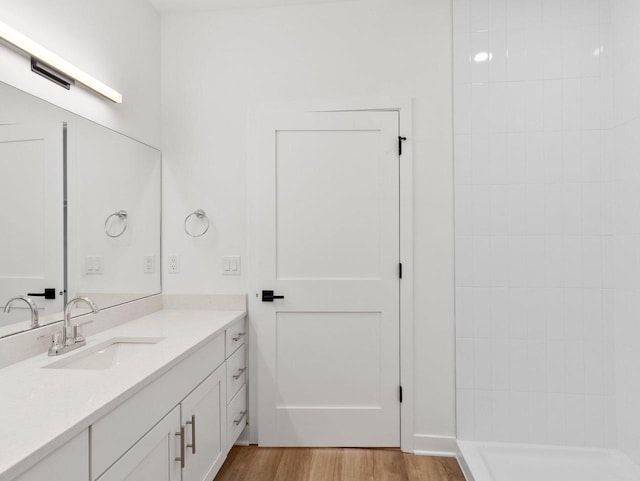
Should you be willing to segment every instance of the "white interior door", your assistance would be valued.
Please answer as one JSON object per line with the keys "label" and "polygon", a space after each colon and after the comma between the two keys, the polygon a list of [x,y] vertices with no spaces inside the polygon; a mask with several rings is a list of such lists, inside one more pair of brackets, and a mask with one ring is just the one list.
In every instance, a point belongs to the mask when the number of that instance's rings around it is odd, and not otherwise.
{"label": "white interior door", "polygon": [[[47,300],[43,297],[32,297],[40,309],[41,315],[62,311],[62,297],[58,295],[63,288],[63,129],[62,123],[51,123],[46,125],[0,125],[0,203],[4,206],[0,212],[0,224],[2,228],[0,239],[0,309],[12,296],[23,296],[29,293],[43,293],[45,288],[56,288],[56,300]],[[27,305],[16,303],[10,314],[0,312],[0,325],[7,324],[31,318]]]}
{"label": "white interior door", "polygon": [[400,446],[399,362],[399,172],[397,112],[361,111],[275,114],[259,121],[254,170],[253,241],[257,287],[285,298],[261,303],[262,291],[253,300],[252,316],[257,327],[259,379],[258,393],[260,446]]}

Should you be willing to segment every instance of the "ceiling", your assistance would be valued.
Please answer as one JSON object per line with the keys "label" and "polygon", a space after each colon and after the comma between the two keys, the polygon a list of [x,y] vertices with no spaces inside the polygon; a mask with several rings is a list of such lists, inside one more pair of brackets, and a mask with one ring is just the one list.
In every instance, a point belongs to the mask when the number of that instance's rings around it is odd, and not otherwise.
{"label": "ceiling", "polygon": [[149,0],[152,5],[161,13],[168,12],[181,12],[211,10],[238,9],[244,8],[267,7],[298,4],[331,3],[349,1],[353,0]]}

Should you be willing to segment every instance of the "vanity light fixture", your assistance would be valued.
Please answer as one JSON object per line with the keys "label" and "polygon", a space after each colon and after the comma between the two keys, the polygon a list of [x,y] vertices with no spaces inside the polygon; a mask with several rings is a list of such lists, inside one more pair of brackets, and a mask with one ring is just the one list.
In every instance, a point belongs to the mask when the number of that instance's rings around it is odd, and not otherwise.
{"label": "vanity light fixture", "polygon": [[81,84],[99,94],[116,103],[122,103],[123,95],[101,82],[62,58],[4,23],[0,21],[0,38],[20,50],[31,56],[31,65],[33,71],[58,84],[68,89],[74,81]]}

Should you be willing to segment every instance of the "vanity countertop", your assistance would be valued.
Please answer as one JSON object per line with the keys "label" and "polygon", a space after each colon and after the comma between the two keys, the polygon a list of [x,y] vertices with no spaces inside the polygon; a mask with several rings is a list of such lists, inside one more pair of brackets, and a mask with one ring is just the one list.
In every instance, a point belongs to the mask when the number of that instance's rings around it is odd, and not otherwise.
{"label": "vanity countertop", "polygon": [[[218,335],[222,334],[231,323],[245,316],[245,311],[188,310],[177,309],[159,311],[88,337],[86,346],[61,356],[50,357],[45,353],[0,369],[0,425],[2,429],[0,436],[0,481],[11,480],[87,428],[93,423]],[[80,352],[115,337],[159,337],[165,339],[126,363],[103,370],[65,369],[42,369],[47,365]]]}

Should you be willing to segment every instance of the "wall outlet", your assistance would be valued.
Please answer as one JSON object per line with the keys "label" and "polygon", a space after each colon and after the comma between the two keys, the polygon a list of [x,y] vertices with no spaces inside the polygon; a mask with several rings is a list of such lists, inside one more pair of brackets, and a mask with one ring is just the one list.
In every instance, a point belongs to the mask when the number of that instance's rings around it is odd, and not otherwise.
{"label": "wall outlet", "polygon": [[241,275],[241,256],[224,256],[222,259],[222,275]]}
{"label": "wall outlet", "polygon": [[148,273],[150,274],[155,273],[156,269],[156,256],[154,255],[147,255],[145,256],[144,257],[144,264],[143,271],[144,273]]}
{"label": "wall outlet", "polygon": [[175,255],[170,255],[172,256],[168,256],[168,273],[176,274],[180,272],[179,256]]}
{"label": "wall outlet", "polygon": [[85,273],[88,275],[104,275],[104,258],[101,256],[88,256],[85,260]]}

